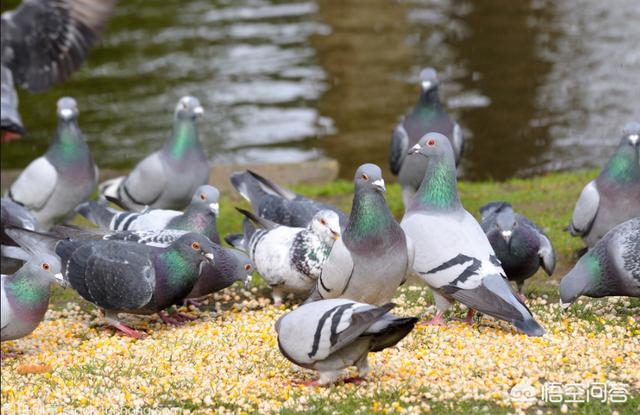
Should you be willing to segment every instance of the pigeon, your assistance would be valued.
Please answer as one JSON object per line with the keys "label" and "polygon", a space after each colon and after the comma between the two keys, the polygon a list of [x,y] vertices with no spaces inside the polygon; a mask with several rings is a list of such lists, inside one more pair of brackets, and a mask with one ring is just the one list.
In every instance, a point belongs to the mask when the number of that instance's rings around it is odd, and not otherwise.
{"label": "pigeon", "polygon": [[123,324],[118,318],[117,313],[146,314],[158,313],[165,322],[173,323],[166,316],[165,309],[183,300],[193,288],[204,265],[208,263],[214,263],[213,243],[203,235],[196,233],[187,233],[165,248],[154,247],[132,242],[112,240],[60,240],[44,234],[13,228],[5,231],[26,250],[36,255],[42,252],[57,255],[62,263],[62,274],[65,280],[86,300],[103,310],[108,324],[127,335],[140,339],[142,334]]}
{"label": "pigeon", "polygon": [[198,188],[193,195],[190,203],[184,212],[160,209],[146,209],[141,212],[118,211],[107,206],[106,200],[90,201],[78,207],[77,211],[102,229],[116,231],[143,231],[147,230],[154,231],[163,229],[180,230],[201,233],[216,243],[220,244],[220,238],[217,231],[216,220],[219,209],[219,191],[214,186],[204,185]]}
{"label": "pigeon", "polygon": [[[329,254],[335,241],[340,238],[340,230],[338,214],[330,210],[321,210],[315,214],[307,227],[303,228],[283,226],[256,216],[249,212],[242,209],[237,209],[246,216],[244,223],[244,235],[225,238],[231,245],[244,250],[248,253],[257,271],[265,280],[272,289],[272,297],[276,306],[281,305],[284,296],[289,293],[308,294],[317,282],[323,265]],[[255,224],[261,228],[256,229]]]}
{"label": "pigeon", "polygon": [[26,132],[17,108],[18,102],[14,84],[31,92],[42,92],[54,84],[64,82],[83,62],[102,31],[114,8],[116,0],[24,0],[17,9],[5,12],[1,17],[1,35],[2,39],[1,54],[2,109],[1,114],[2,141],[18,138]]}
{"label": "pigeon", "polygon": [[29,260],[30,256],[26,255],[18,245],[4,231],[5,227],[12,226],[24,228],[30,230],[40,230],[40,225],[32,214],[22,206],[7,198],[0,198],[0,255],[2,259],[1,263],[2,273],[12,273],[16,271],[23,265],[23,261]]}
{"label": "pigeon", "polygon": [[591,247],[611,229],[616,225],[634,217],[640,216],[640,123],[628,123],[623,130],[623,136],[617,149],[597,178],[586,185],[581,194],[575,206],[569,228],[570,233],[574,236],[581,236],[588,247]]}
{"label": "pigeon", "polygon": [[374,164],[364,164],[357,169],[355,176],[355,193],[352,206],[352,210],[341,239],[337,240],[323,266],[315,290],[307,301],[331,298],[344,298],[376,305],[382,305],[388,303],[394,295],[397,289],[406,279],[407,273],[411,270],[413,261],[413,245],[390,212],[383,195],[386,189],[380,168]]}
{"label": "pigeon", "polygon": [[596,298],[608,296],[621,296],[640,297],[640,217],[636,217],[616,226],[608,232],[586,253],[560,282],[560,295],[562,308],[566,309],[579,297],[583,295]]}
{"label": "pigeon", "polygon": [[99,186],[100,191],[107,199],[128,210],[140,210],[146,207],[158,209],[172,209],[181,210],[188,204],[197,188],[208,183],[209,175],[209,167],[208,160],[198,136],[197,120],[204,111],[197,98],[186,96],[180,99],[175,110],[174,124],[172,133],[161,149],[144,158],[128,175],[108,180]]}
{"label": "pigeon", "polygon": [[505,276],[504,271],[479,223],[464,209],[459,200],[453,151],[447,137],[438,133],[427,133],[411,150],[409,157],[425,157],[428,162],[423,182],[401,222],[401,227],[413,241],[415,248],[414,272],[432,289],[437,309],[436,316],[427,324],[443,324],[443,316],[454,300],[469,307],[468,322],[475,310],[512,323],[521,331],[531,336],[542,336],[545,331],[535,320],[527,307],[513,292]]}
{"label": "pigeon", "polygon": [[550,240],[540,228],[524,216],[514,212],[510,203],[498,201],[487,204],[480,208],[482,219],[481,225],[489,241],[509,280],[516,282],[518,295],[522,301],[526,301],[522,291],[525,280],[534,275],[541,266],[550,277],[555,269],[555,252]]}
{"label": "pigeon", "polygon": [[57,223],[63,222],[75,214],[74,209],[79,204],[88,200],[96,186],[98,179],[98,169],[77,123],[78,111],[76,102],[73,98],[66,97],[59,99],[57,104],[58,126],[56,133],[46,153],[30,163],[11,186],[8,192],[8,198],[28,209],[45,230]]}
{"label": "pigeon", "polygon": [[345,382],[359,382],[369,373],[368,352],[378,352],[395,345],[412,331],[418,319],[414,317],[398,317],[389,313],[395,304],[389,303],[379,307],[346,299],[328,299],[303,305],[279,318],[275,324],[279,348],[284,357],[298,366],[318,371],[320,375],[318,380],[304,383],[308,385],[318,386],[335,383],[347,367],[356,365],[359,377],[344,379]]}
{"label": "pigeon", "polygon": [[410,204],[414,194],[421,184],[427,165],[426,159],[407,157],[408,150],[417,143],[423,135],[429,132],[438,132],[448,137],[453,148],[456,165],[460,162],[464,147],[464,138],[460,126],[450,118],[439,99],[438,90],[439,83],[436,71],[432,68],[427,68],[422,70],[420,74],[421,90],[420,97],[412,112],[403,119],[395,128],[392,134],[389,159],[391,172],[396,175],[401,186],[404,204],[406,210]]}
{"label": "pigeon", "polygon": [[336,207],[309,199],[288,189],[281,187],[252,171],[248,170],[242,172],[234,172],[230,177],[230,181],[239,193],[250,202],[253,209],[258,216],[281,225],[300,228],[306,228],[318,211],[327,209],[333,211],[338,215],[341,227],[345,226],[347,217],[345,213]]}
{"label": "pigeon", "polygon": [[48,308],[50,292],[50,286],[52,282],[64,283],[62,278],[60,261],[57,257],[45,254],[39,254],[32,257],[15,273],[11,275],[2,274],[0,291],[2,312],[1,316],[0,341],[19,339],[26,336],[35,330],[43,319]]}

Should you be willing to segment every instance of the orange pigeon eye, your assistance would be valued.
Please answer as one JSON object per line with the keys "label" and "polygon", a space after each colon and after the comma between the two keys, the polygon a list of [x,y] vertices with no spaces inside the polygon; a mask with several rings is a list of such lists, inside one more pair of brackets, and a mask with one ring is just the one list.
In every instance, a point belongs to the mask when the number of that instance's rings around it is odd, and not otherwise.
{"label": "orange pigeon eye", "polygon": [[361,176],[362,180],[367,181],[369,180],[369,178],[367,174],[363,173]]}
{"label": "orange pigeon eye", "polygon": [[246,264],[244,267],[244,269],[248,271],[252,269],[252,266],[250,264]]}
{"label": "orange pigeon eye", "polygon": [[206,197],[204,193],[200,193],[199,196],[200,199],[204,201],[205,199],[206,201]]}
{"label": "orange pigeon eye", "polygon": [[41,266],[42,269],[46,271],[48,271],[50,269],[50,265],[47,263],[43,263]]}
{"label": "orange pigeon eye", "polygon": [[436,145],[434,144],[436,144],[435,139],[432,138],[427,141],[427,145],[431,147]]}
{"label": "orange pigeon eye", "polygon": [[323,218],[320,219],[320,224],[322,225],[326,225],[327,223],[325,219]]}
{"label": "orange pigeon eye", "polygon": [[191,247],[195,250],[200,250],[200,246],[201,247],[199,243],[197,242],[193,242],[191,245]]}

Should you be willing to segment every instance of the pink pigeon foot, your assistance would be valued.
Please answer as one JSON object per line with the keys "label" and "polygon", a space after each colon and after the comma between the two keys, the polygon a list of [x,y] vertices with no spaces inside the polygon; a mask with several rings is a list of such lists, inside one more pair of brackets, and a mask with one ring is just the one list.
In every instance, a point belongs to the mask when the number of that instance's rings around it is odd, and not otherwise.
{"label": "pink pigeon foot", "polygon": [[464,319],[458,318],[453,318],[453,320],[467,323],[468,324],[473,324],[473,316],[475,312],[475,310],[471,309],[469,309],[465,318]]}
{"label": "pink pigeon foot", "polygon": [[180,322],[195,321],[197,318],[184,313],[179,312],[175,311],[177,312],[172,313],[171,316]]}
{"label": "pink pigeon foot", "polygon": [[164,311],[159,311],[158,314],[160,318],[165,324],[177,326],[184,324],[184,323],[174,318],[169,315]]}
{"label": "pink pigeon foot", "polygon": [[188,307],[189,305],[193,305],[194,307],[198,307],[202,305],[202,302],[199,301],[195,299],[188,298],[183,301],[183,304]]}
{"label": "pink pigeon foot", "polygon": [[137,339],[142,339],[146,336],[144,334],[140,332],[129,327],[122,323],[111,323],[112,327],[116,329],[118,333],[121,333],[127,336]]}
{"label": "pink pigeon foot", "polygon": [[365,378],[363,378],[359,376],[354,376],[356,377],[349,377],[344,379],[343,382],[346,383],[361,384],[359,383],[365,382]]}
{"label": "pink pigeon foot", "polygon": [[292,383],[296,385],[300,385],[310,387],[314,386],[312,387],[323,386],[319,384],[318,380],[294,380],[296,379],[292,380]]}
{"label": "pink pigeon foot", "polygon": [[419,324],[424,325],[435,325],[439,326],[444,325],[446,324],[444,320],[444,312],[438,310],[433,318],[427,321],[422,322]]}
{"label": "pink pigeon foot", "polygon": [[517,295],[517,296],[524,304],[527,300],[527,298],[523,293],[519,292],[515,294]]}

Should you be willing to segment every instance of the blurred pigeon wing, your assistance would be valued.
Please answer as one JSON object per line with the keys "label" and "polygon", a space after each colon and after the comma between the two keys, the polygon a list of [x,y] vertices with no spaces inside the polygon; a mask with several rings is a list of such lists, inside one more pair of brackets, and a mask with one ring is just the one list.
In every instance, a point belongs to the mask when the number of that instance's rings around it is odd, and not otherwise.
{"label": "blurred pigeon wing", "polygon": [[543,233],[538,233],[538,237],[540,242],[540,248],[538,254],[541,260],[541,264],[543,268],[548,275],[552,274],[555,268],[556,260],[555,256],[555,252],[552,245],[550,240]]}
{"label": "blurred pigeon wing", "polygon": [[24,133],[22,121],[17,109],[18,105],[18,98],[13,83],[13,78],[10,70],[5,66],[1,64],[1,94],[0,103],[1,125],[2,129],[6,129],[18,133]]}
{"label": "blurred pigeon wing", "polygon": [[409,150],[409,138],[405,129],[401,122],[396,127],[393,132],[390,148],[390,167],[391,171],[394,175],[398,175],[402,166],[402,164]]}
{"label": "blurred pigeon wing", "polygon": [[335,298],[341,295],[347,286],[354,270],[354,264],[351,254],[345,245],[342,238],[335,242],[331,251],[323,266],[321,274],[318,280],[318,292],[325,298]]}
{"label": "blurred pigeon wing", "polygon": [[571,221],[570,231],[575,235],[582,235],[588,233],[594,220],[598,210],[600,198],[598,190],[594,181],[590,181],[584,188],[576,204]]}
{"label": "blurred pigeon wing", "polygon": [[462,155],[464,148],[464,138],[462,133],[462,129],[460,128],[459,124],[455,123],[453,130],[453,135],[452,139],[453,147],[455,155],[456,163],[457,164]]}
{"label": "blurred pigeon wing", "polygon": [[9,193],[10,198],[30,209],[38,210],[43,208],[47,201],[51,196],[56,186],[58,178],[58,173],[54,166],[44,157],[39,157],[29,164],[15,182],[11,185]]}
{"label": "blurred pigeon wing", "polygon": [[141,161],[127,177],[124,181],[121,191],[124,195],[135,203],[142,206],[147,205],[151,205],[158,200],[166,189],[165,167],[158,152],[151,154]]}

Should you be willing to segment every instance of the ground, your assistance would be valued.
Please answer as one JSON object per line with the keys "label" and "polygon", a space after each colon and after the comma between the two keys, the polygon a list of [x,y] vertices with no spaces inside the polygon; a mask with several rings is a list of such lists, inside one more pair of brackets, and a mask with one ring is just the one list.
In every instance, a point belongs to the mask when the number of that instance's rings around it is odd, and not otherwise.
{"label": "ground", "polygon": [[[371,372],[366,383],[317,388],[295,385],[291,379],[313,379],[314,373],[294,366],[279,354],[273,322],[297,303],[292,300],[280,308],[272,306],[265,286],[254,276],[255,286],[250,292],[237,287],[215,295],[201,310],[185,310],[199,319],[182,327],[167,327],[154,317],[125,316],[128,323],[148,333],[144,341],[125,338],[103,329],[95,309],[70,291],[54,290],[52,308],[39,328],[29,337],[2,344],[2,351],[19,354],[2,362],[2,413],[60,412],[92,413],[114,409],[128,409],[132,413],[150,413],[151,409],[172,413],[353,413],[513,413],[523,411],[530,413],[640,414],[640,324],[633,318],[640,314],[640,299],[614,298],[597,300],[584,298],[566,312],[559,311],[557,289],[558,281],[575,261],[581,242],[563,231],[581,188],[596,172],[560,173],[502,183],[459,183],[464,206],[475,215],[482,204],[494,200],[507,200],[546,230],[558,253],[558,266],[553,278],[540,273],[524,285],[532,312],[548,333],[542,338],[531,338],[517,333],[507,324],[482,316],[471,325],[456,322],[444,327],[419,326],[397,346],[370,356]],[[428,318],[436,311],[428,288],[409,285],[398,292],[394,314]],[[298,186],[295,190],[349,209],[352,183],[338,181],[322,186]],[[223,195],[219,225],[222,235],[239,230],[240,216],[233,211],[233,205],[246,205],[238,196]],[[590,402],[568,403],[570,390],[577,383],[591,386]],[[626,403],[603,403],[593,398],[595,383],[606,382],[609,401],[625,394]],[[394,213],[399,217],[402,210],[398,185],[390,185],[387,198]],[[464,308],[456,308],[451,314],[464,315]],[[585,401],[587,397],[582,393],[573,400]],[[550,387],[563,387],[562,393]]]}

